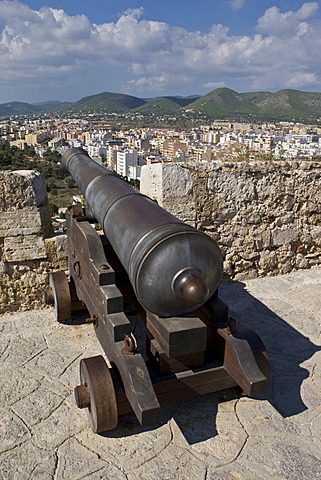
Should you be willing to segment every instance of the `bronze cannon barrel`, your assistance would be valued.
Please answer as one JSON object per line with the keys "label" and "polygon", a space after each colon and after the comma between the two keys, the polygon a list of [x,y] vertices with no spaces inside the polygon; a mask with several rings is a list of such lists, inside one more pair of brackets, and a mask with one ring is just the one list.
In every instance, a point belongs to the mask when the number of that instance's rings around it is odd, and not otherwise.
{"label": "bronze cannon barrel", "polygon": [[159,206],[149,198],[141,194],[110,171],[90,158],[85,150],[72,148],[63,155],[63,167],[71,174],[124,267],[128,275],[138,300],[145,309],[163,317],[182,315],[198,308],[214,293],[218,286],[222,275],[222,256],[219,248],[214,240],[204,233],[182,222]]}

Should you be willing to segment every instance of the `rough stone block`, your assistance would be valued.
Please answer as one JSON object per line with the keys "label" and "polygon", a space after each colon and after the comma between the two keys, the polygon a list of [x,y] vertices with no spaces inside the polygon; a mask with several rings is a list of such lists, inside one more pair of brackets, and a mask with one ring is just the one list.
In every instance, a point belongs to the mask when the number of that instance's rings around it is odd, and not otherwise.
{"label": "rough stone block", "polygon": [[62,260],[67,259],[68,255],[68,246],[67,235],[65,234],[61,234],[63,235],[58,235],[55,237],[57,256],[58,260]]}
{"label": "rough stone block", "polygon": [[4,257],[6,261],[11,262],[19,262],[28,260],[32,260],[46,258],[46,250],[43,238],[39,236],[35,235],[27,235],[29,236],[11,237],[6,237],[4,240]]}
{"label": "rough stone block", "polygon": [[140,192],[145,195],[149,196],[149,197],[158,201],[162,198],[162,186],[163,182],[162,175],[163,170],[162,168],[162,164],[155,164],[151,165],[146,165],[142,167],[141,171]]}
{"label": "rough stone block", "polygon": [[38,207],[28,207],[14,211],[0,212],[0,237],[12,237],[21,235],[25,235],[38,234],[42,232],[42,227],[41,216]]}
{"label": "rough stone block", "polygon": [[313,226],[311,230],[311,236],[313,240],[321,240],[321,226]]}
{"label": "rough stone block", "polygon": [[299,240],[299,234],[297,228],[293,225],[286,228],[276,228],[276,229],[272,231],[272,246],[279,246],[287,244],[293,243]]}
{"label": "rough stone block", "polygon": [[9,266],[7,262],[1,260],[0,263],[0,275],[2,275],[7,274],[9,270]]}
{"label": "rough stone block", "polygon": [[[38,172],[30,170],[21,170],[17,171],[0,171],[0,179],[2,190],[2,197],[0,207],[1,218],[0,223],[0,228],[5,230],[11,214],[17,213],[19,218],[19,210],[24,210],[37,209],[40,215],[41,229],[43,236],[46,237],[52,234],[50,214],[45,181],[44,177]],[[23,227],[27,220],[22,221]],[[32,227],[33,219],[30,226]],[[16,222],[15,218],[12,222]]]}
{"label": "rough stone block", "polygon": [[273,269],[277,264],[277,256],[275,252],[274,251],[268,252],[270,251],[263,250],[260,254],[260,259],[258,263],[260,268],[265,271],[273,270]]}
{"label": "rough stone block", "polygon": [[51,268],[57,270],[67,270],[68,266],[67,235],[60,235],[45,239],[46,250],[47,252],[47,257]]}
{"label": "rough stone block", "polygon": [[188,168],[176,163],[166,163],[162,164],[161,163],[148,165],[142,167],[140,189],[141,193],[157,200],[161,205],[164,198],[168,201],[170,198],[185,197],[191,191],[192,185],[191,168]]}
{"label": "rough stone block", "polygon": [[296,261],[295,264],[296,268],[305,269],[303,268],[308,268],[309,263],[307,259],[300,253],[298,253],[296,257]]}
{"label": "rough stone block", "polygon": [[14,210],[26,207],[35,206],[40,206],[44,205],[47,199],[47,192],[44,177],[38,172],[31,170],[20,170],[16,171],[0,171],[0,179],[3,191],[2,192],[4,201],[0,207],[1,211],[8,210]]}
{"label": "rough stone block", "polygon": [[36,288],[47,284],[47,281],[48,277],[45,273],[39,274],[32,271],[28,271],[22,275],[21,280],[26,286]]}

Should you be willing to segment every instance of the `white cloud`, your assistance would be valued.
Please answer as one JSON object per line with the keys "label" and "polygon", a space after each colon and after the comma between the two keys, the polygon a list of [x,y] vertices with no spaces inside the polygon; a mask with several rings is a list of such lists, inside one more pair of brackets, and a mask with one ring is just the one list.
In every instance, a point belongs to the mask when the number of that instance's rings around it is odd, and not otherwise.
{"label": "white cloud", "polygon": [[202,88],[203,87],[207,89],[210,90],[223,87],[226,87],[226,84],[223,82],[209,82],[202,84]]}
{"label": "white cloud", "polygon": [[141,17],[142,16],[144,12],[144,8],[143,7],[139,7],[139,8],[132,9],[132,8],[127,9],[124,13],[124,15],[132,16],[133,18],[137,18],[137,19]]}
{"label": "white cloud", "polygon": [[298,11],[289,11],[281,13],[278,7],[274,6],[265,11],[263,16],[259,18],[256,30],[264,34],[280,36],[287,36],[290,34],[295,34],[300,28],[301,22],[315,15],[318,9],[318,5],[317,2],[304,3]]}
{"label": "white cloud", "polygon": [[168,87],[168,79],[166,76],[159,74],[161,75],[147,77],[143,76],[136,80],[131,80],[126,83],[122,88],[123,91],[129,91],[134,90],[139,92],[150,91],[161,91]]}
{"label": "white cloud", "polygon": [[300,88],[310,84],[315,84],[319,81],[314,73],[302,72],[298,71],[300,72],[293,72],[293,75],[289,77],[285,83],[285,87],[294,88]]}
{"label": "white cloud", "polygon": [[214,25],[208,33],[192,32],[160,22],[143,19],[143,8],[131,9],[120,16],[118,21],[96,25],[91,23],[85,15],[69,16],[64,11],[45,7],[36,11],[17,1],[0,1],[0,91],[4,92],[6,88],[23,85],[32,88],[62,89],[69,85],[73,88],[80,83],[107,90],[113,85],[118,85],[113,91],[125,90],[132,93],[141,92],[147,95],[155,91],[181,91],[182,86],[190,86],[190,92],[225,85],[235,88],[240,84],[245,89],[268,89],[272,90],[289,86],[306,89],[320,85],[321,73],[320,55],[321,47],[321,26],[314,17],[318,7],[316,2],[303,3],[297,11],[282,12],[276,7],[270,7],[258,21],[256,35],[237,36],[230,34],[228,26]]}
{"label": "white cloud", "polygon": [[300,20],[305,20],[313,16],[317,12],[318,8],[318,2],[305,2],[301,7],[294,15],[295,16],[297,20],[302,21]]}
{"label": "white cloud", "polygon": [[245,0],[229,0],[228,3],[231,7],[231,8],[236,9],[234,10],[240,9],[244,6]]}

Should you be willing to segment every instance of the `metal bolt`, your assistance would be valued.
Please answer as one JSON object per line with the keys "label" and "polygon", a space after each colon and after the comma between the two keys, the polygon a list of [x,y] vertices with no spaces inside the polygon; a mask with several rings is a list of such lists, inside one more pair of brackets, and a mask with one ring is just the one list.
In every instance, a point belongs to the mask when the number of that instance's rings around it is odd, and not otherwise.
{"label": "metal bolt", "polygon": [[102,264],[100,267],[101,270],[109,270],[110,269],[109,265],[105,264]]}
{"label": "metal bolt", "polygon": [[90,317],[86,319],[86,323],[89,323],[87,324],[91,323],[95,325],[97,325],[98,319],[96,315],[93,315],[93,317]]}

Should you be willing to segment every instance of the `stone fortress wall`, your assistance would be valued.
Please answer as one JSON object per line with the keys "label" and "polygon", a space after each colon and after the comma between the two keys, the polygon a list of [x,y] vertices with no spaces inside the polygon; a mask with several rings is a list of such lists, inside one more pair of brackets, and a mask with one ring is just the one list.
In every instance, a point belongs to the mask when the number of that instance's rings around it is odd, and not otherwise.
{"label": "stone fortress wall", "polygon": [[[311,162],[278,162],[240,163],[215,162],[196,166],[168,163],[144,166],[142,170],[141,192],[157,200],[159,204],[182,220],[204,231],[216,239],[224,255],[224,277],[236,280],[261,276],[280,274],[321,264],[321,163]],[[0,171],[0,313],[44,307],[43,295],[48,283],[48,272],[67,268],[67,258],[66,235],[54,235],[50,222],[50,216],[44,178],[36,171]]]}
{"label": "stone fortress wall", "polygon": [[305,269],[321,264],[321,163],[317,162],[217,162],[194,165],[167,163],[144,166],[142,170],[141,192],[153,198],[164,208],[182,220],[202,230],[216,239],[224,255],[224,278],[239,280],[286,273],[299,269]]}
{"label": "stone fortress wall", "polygon": [[58,236],[53,236],[47,194],[44,177],[35,171],[23,170],[11,172],[0,170],[0,313],[18,310],[25,310],[43,306],[44,291],[48,282],[48,272],[58,269],[66,269],[66,235]]}

